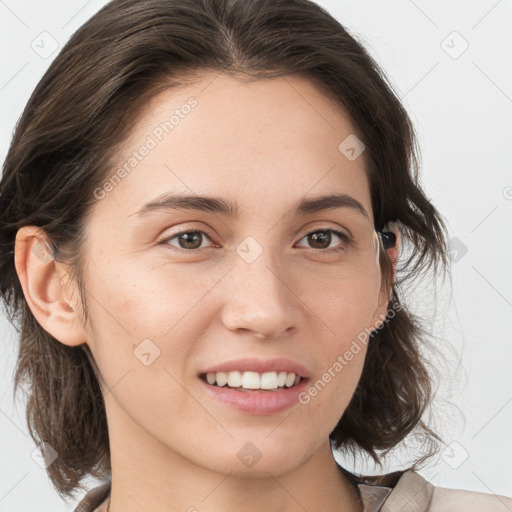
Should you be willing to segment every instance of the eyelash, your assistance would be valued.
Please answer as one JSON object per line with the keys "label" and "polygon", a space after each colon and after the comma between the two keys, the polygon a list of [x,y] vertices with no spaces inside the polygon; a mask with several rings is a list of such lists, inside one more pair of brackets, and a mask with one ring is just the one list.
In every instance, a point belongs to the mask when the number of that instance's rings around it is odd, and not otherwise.
{"label": "eyelash", "polygon": [[[333,233],[339,237],[344,243],[341,247],[328,249],[310,249],[316,252],[325,253],[336,253],[345,250],[347,246],[351,244],[352,241],[350,237],[344,233],[335,229],[329,228],[325,229],[316,229],[305,234],[300,240],[301,240],[310,235],[321,232],[322,233]],[[168,245],[168,242],[184,234],[200,233],[207,236],[210,240],[214,241],[208,232],[201,230],[193,229],[195,230],[188,230],[182,231],[159,241],[159,244]],[[195,254],[202,251],[204,249],[185,249],[171,245],[172,250],[188,254]]]}

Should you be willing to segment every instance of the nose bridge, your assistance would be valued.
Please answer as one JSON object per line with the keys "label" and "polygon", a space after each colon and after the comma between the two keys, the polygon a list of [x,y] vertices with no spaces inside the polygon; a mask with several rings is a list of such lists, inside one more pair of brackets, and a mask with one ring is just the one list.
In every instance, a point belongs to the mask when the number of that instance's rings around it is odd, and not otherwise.
{"label": "nose bridge", "polygon": [[235,249],[237,254],[234,260],[233,268],[229,274],[223,312],[223,322],[226,327],[232,330],[241,329],[251,330],[256,334],[272,337],[281,335],[286,331],[297,327],[300,320],[301,304],[298,291],[294,290],[291,273],[284,271],[279,259],[275,258],[270,248],[264,248],[253,236],[247,236]]}

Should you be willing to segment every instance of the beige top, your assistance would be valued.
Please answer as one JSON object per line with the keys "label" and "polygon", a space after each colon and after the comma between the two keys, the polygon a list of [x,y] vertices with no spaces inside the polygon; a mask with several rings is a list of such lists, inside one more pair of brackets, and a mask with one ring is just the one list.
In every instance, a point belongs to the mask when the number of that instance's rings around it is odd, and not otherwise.
{"label": "beige top", "polygon": [[[442,488],[434,486],[419,474],[413,471],[404,471],[406,472],[389,474],[391,480],[395,479],[396,483],[389,486],[378,485],[371,483],[372,477],[357,477],[351,474],[353,481],[357,484],[364,507],[364,512],[512,512],[512,498],[498,495],[463,490]],[[110,490],[110,482],[106,482],[88,492],[75,509],[74,512],[107,512],[107,507]],[[347,474],[346,470],[342,471]]]}

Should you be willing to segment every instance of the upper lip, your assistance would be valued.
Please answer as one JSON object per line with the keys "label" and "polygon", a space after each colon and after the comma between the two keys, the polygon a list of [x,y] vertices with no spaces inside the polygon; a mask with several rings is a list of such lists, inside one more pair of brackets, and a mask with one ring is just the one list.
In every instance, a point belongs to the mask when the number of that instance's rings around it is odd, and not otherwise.
{"label": "upper lip", "polygon": [[277,372],[282,371],[289,373],[293,373],[297,376],[304,378],[309,378],[309,372],[305,367],[291,360],[283,358],[270,359],[266,360],[251,358],[242,358],[221,363],[207,368],[203,373],[211,373],[237,371],[243,372],[246,371],[251,371],[259,373],[263,373],[275,371]]}

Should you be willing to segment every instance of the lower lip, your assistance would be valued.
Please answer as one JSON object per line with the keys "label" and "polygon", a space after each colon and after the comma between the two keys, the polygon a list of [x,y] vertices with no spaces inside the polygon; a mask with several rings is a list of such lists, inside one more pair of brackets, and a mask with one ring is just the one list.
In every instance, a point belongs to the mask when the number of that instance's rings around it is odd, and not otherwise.
{"label": "lower lip", "polygon": [[298,403],[298,395],[307,388],[308,379],[301,379],[299,384],[290,388],[284,388],[279,391],[240,391],[236,388],[220,387],[211,385],[201,379],[200,380],[207,392],[217,399],[240,411],[255,415],[271,415],[282,411]]}

